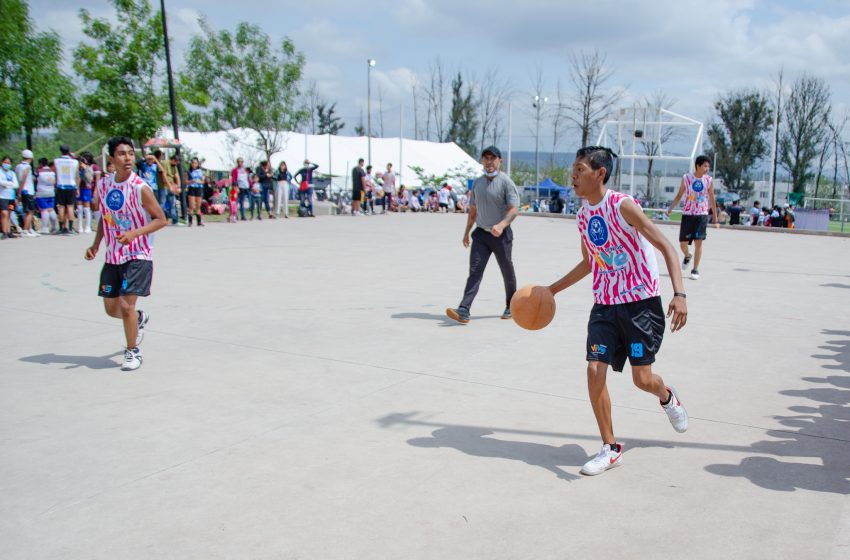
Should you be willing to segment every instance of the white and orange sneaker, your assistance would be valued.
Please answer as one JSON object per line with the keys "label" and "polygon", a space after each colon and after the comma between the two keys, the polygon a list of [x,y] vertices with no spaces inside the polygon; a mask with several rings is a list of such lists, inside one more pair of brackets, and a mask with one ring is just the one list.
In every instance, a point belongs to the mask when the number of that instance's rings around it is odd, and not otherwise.
{"label": "white and orange sneaker", "polygon": [[672,426],[677,432],[682,433],[688,429],[689,424],[689,420],[687,412],[681,403],[675,389],[671,386],[666,386],[671,395],[670,402],[666,405],[661,405],[665,411]]}
{"label": "white and orange sneaker", "polygon": [[598,475],[607,470],[621,465],[623,448],[622,444],[615,444],[620,448],[616,451],[613,451],[610,444],[604,444],[598,454],[584,464],[580,472],[583,474],[590,476]]}

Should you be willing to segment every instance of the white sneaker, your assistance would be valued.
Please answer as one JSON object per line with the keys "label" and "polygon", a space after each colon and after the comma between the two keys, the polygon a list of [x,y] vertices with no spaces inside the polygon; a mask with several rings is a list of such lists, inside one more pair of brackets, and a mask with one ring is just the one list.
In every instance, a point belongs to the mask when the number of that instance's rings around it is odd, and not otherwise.
{"label": "white sneaker", "polygon": [[40,233],[32,229],[30,229],[29,232],[31,237],[40,237]]}
{"label": "white sneaker", "polygon": [[121,369],[124,371],[132,371],[138,369],[142,364],[142,356],[138,347],[130,349],[126,349],[124,353],[124,360]]}
{"label": "white sneaker", "polygon": [[149,314],[148,314],[142,310],[137,310],[138,318],[138,328],[136,340],[136,347],[143,341],[144,337],[144,329],[149,319]]}
{"label": "white sneaker", "polygon": [[92,231],[90,227],[86,227],[83,232],[84,233],[88,234],[92,233]]}
{"label": "white sneaker", "polygon": [[671,424],[677,432],[682,433],[688,429],[689,424],[689,420],[687,412],[681,403],[675,389],[671,386],[666,386],[671,395],[670,402],[666,405],[661,405],[665,411]]}
{"label": "white sneaker", "polygon": [[690,277],[693,280],[698,280],[699,278],[699,272],[695,269],[694,268],[691,272]]}
{"label": "white sneaker", "polygon": [[42,227],[39,231],[39,233],[44,235],[48,235],[51,233],[49,228],[45,227]]}
{"label": "white sneaker", "polygon": [[623,448],[622,444],[619,444],[619,451],[613,451],[610,444],[604,444],[597,455],[584,464],[580,472],[583,474],[590,476],[598,475],[607,470],[621,465]]}

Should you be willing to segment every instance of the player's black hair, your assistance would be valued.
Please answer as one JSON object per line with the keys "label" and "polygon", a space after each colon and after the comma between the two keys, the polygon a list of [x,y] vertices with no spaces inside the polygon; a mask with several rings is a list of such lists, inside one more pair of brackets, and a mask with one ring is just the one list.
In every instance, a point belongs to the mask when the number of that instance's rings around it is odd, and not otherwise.
{"label": "player's black hair", "polygon": [[49,160],[45,157],[43,157],[38,160],[39,166],[45,167],[43,166],[49,166]]}
{"label": "player's black hair", "polygon": [[116,150],[119,145],[127,145],[135,150],[133,142],[129,137],[123,136],[118,136],[111,138],[108,142],[108,152],[110,156],[114,156]]}
{"label": "player's black hair", "polygon": [[709,157],[705,155],[699,155],[695,160],[695,166],[698,167],[705,163],[709,162],[711,161]]}
{"label": "player's black hair", "polygon": [[361,158],[359,159],[358,160],[358,164],[361,164],[365,162],[366,161],[362,158]]}
{"label": "player's black hair", "polygon": [[12,159],[9,155],[5,155],[0,158],[0,161],[6,161],[4,160],[9,159],[11,163]]}
{"label": "player's black hair", "polygon": [[610,148],[599,146],[587,146],[579,149],[576,153],[576,160],[583,159],[587,160],[594,171],[604,167],[606,172],[602,183],[606,185],[613,171],[614,167],[614,161],[617,156]]}
{"label": "player's black hair", "polygon": [[366,168],[367,172],[368,171],[372,169],[372,165],[368,165]]}

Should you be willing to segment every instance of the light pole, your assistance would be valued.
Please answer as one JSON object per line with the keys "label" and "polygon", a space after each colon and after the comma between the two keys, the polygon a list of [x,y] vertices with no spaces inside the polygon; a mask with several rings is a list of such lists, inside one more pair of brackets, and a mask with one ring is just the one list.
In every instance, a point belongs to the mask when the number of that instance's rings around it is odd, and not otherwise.
{"label": "light pole", "polygon": [[[170,49],[167,25],[167,19],[165,5],[165,0],[161,0],[161,12],[165,52],[170,106],[174,139],[179,141],[178,120],[176,109],[176,103],[171,62]],[[182,164],[181,151],[179,145],[176,148],[176,154],[178,158],[178,173],[181,180],[181,193],[178,194],[181,198],[181,213],[183,218],[188,220],[188,217],[186,208],[187,204],[186,195],[187,189],[182,184],[183,171]]]}
{"label": "light pole", "polygon": [[368,148],[367,161],[367,165],[371,165],[371,69],[375,66],[376,62],[374,59],[368,59],[367,62],[367,142]]}
{"label": "light pole", "polygon": [[539,138],[540,116],[542,105],[548,101],[548,98],[535,95],[534,98],[533,106],[536,110],[536,122],[535,145],[535,184],[537,188],[537,198],[539,198]]}

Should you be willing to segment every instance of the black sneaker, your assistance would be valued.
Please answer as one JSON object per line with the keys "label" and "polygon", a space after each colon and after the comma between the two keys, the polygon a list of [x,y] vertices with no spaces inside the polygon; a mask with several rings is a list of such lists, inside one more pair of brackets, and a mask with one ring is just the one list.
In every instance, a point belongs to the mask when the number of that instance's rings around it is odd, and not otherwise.
{"label": "black sneaker", "polygon": [[452,308],[448,308],[446,311],[446,315],[450,318],[462,324],[466,324],[469,323],[470,319],[469,311],[466,308],[460,307],[456,309]]}
{"label": "black sneaker", "polygon": [[512,319],[511,309],[508,305],[501,316],[501,319],[506,320]]}
{"label": "black sneaker", "polygon": [[686,270],[688,265],[693,257],[689,254],[684,257],[682,264],[682,270]]}

